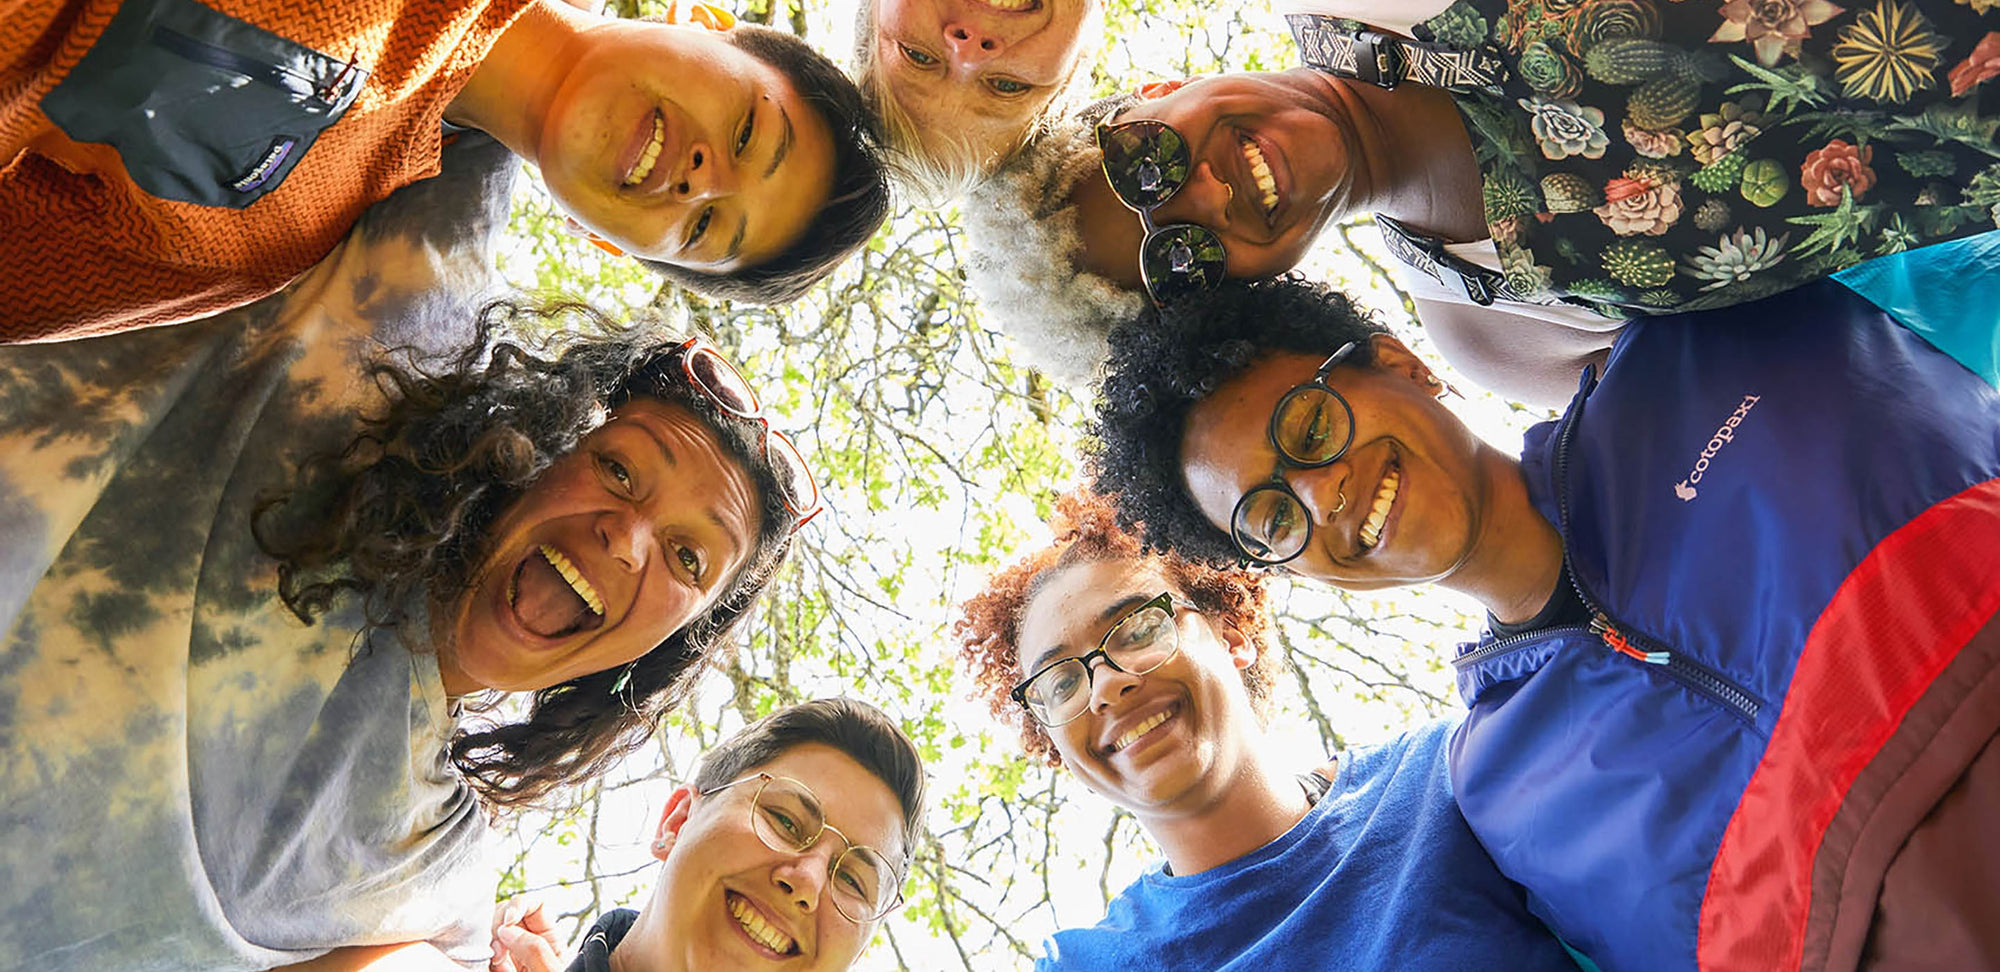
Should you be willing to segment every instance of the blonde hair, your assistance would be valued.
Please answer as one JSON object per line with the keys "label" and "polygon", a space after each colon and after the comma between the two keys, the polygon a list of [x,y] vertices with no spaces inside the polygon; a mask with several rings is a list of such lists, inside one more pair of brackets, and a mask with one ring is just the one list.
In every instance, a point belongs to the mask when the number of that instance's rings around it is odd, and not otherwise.
{"label": "blonde hair", "polygon": [[885,141],[886,160],[892,174],[921,204],[935,208],[970,194],[975,187],[1013,159],[1055,119],[1073,110],[1089,86],[1088,79],[1101,44],[1102,0],[1092,0],[1079,27],[1080,45],[1065,77],[1057,83],[1051,96],[1011,140],[995,152],[962,132],[927,131],[910,116],[897,99],[877,61],[876,7],[880,0],[862,0],[858,5],[855,33],[854,74],[866,104],[879,120]]}

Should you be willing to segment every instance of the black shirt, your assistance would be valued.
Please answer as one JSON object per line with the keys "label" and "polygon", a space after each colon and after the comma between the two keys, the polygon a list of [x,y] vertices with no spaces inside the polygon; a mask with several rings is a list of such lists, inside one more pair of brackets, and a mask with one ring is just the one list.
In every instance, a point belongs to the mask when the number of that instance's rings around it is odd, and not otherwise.
{"label": "black shirt", "polygon": [[1495,636],[1502,638],[1537,630],[1566,625],[1586,623],[1590,618],[1589,609],[1582,600],[1571,577],[1566,557],[1558,582],[1550,598],[1534,616],[1524,621],[1512,624],[1501,622],[1489,612],[1487,618],[1489,628]]}
{"label": "black shirt", "polygon": [[588,932],[576,958],[568,967],[567,972],[611,972],[610,955],[629,930],[639,914],[632,909],[615,909],[600,916]]}

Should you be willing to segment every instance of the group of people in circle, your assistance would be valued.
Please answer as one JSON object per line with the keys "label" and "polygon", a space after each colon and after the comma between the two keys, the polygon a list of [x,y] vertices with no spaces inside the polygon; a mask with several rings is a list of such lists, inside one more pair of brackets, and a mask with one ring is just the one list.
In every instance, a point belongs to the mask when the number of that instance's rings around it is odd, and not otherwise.
{"label": "group of people in circle", "polygon": [[[850,77],[796,36],[699,4],[627,20],[553,0],[47,0],[0,14],[0,820],[0,966],[34,968],[846,969],[895,906],[923,834],[924,766],[893,718],[852,698],[788,706],[714,745],[657,820],[658,884],[640,908],[601,914],[569,957],[540,910],[494,901],[482,850],[490,816],[559,800],[647,742],[826,507],[809,456],[763,410],[760,385],[706,340],[577,303],[492,298],[484,283],[520,160],[531,164],[574,232],[712,301],[786,303],[827,278],[882,228],[893,194],[963,202],[971,288],[1018,355],[1093,403],[1081,484],[1058,501],[1052,543],[993,576],[952,628],[960,664],[1022,747],[1138,819],[1166,859],[1037,958],[1043,969],[1920,969],[2000,967],[2000,744],[2000,8],[1984,0],[1281,0],[1296,67],[1186,79],[1120,79],[1120,94],[1086,104],[1103,12],[1093,0],[861,0]],[[1315,766],[1281,766],[1264,740],[1275,670],[1267,573],[1348,591],[1437,583],[1488,611],[1481,641],[1442,647],[1467,712]],[[1515,400],[1560,411],[1511,453],[1471,433],[1432,364],[1339,290],[1290,272],[1329,226],[1372,213],[1428,341],[1462,376]]]}

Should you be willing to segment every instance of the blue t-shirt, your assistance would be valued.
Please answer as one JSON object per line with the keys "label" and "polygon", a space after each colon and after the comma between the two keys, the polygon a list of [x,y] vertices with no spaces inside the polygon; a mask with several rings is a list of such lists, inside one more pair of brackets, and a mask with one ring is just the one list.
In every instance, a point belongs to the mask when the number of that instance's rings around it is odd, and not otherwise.
{"label": "blue t-shirt", "polygon": [[1098,926],[1056,932],[1036,969],[1052,970],[1238,970],[1242,972],[1339,969],[1345,972],[1430,972],[1434,970],[1577,970],[1560,942],[1526,908],[1522,891],[1502,876],[1467,827],[1454,802],[1447,771],[1447,751],[1453,723],[1437,723],[1409,733],[1389,743],[1342,754],[1331,789],[1298,824],[1266,846],[1225,865],[1189,876],[1169,876],[1162,866],[1147,873],[1117,897]]}

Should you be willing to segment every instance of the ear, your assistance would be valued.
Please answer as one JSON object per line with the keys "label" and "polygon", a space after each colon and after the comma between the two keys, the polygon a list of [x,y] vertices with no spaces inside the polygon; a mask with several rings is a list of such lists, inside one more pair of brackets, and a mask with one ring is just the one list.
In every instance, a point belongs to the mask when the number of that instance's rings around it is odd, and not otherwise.
{"label": "ear", "polygon": [[1213,619],[1210,624],[1228,652],[1234,667],[1240,670],[1247,669],[1256,663],[1259,654],[1256,644],[1234,624],[1224,620]]}
{"label": "ear", "polygon": [[652,855],[662,861],[666,860],[690,815],[694,798],[694,790],[684,786],[676,789],[670,796],[662,811],[651,848]]}
{"label": "ear", "polygon": [[1136,93],[1140,99],[1148,101],[1163,97],[1177,91],[1191,79],[1177,79],[1151,82],[1143,84],[1137,88]]}
{"label": "ear", "polygon": [[1389,334],[1377,334],[1370,337],[1374,370],[1399,377],[1404,377],[1431,394],[1441,395],[1445,386],[1441,380],[1436,378],[1427,364],[1399,340]]}

